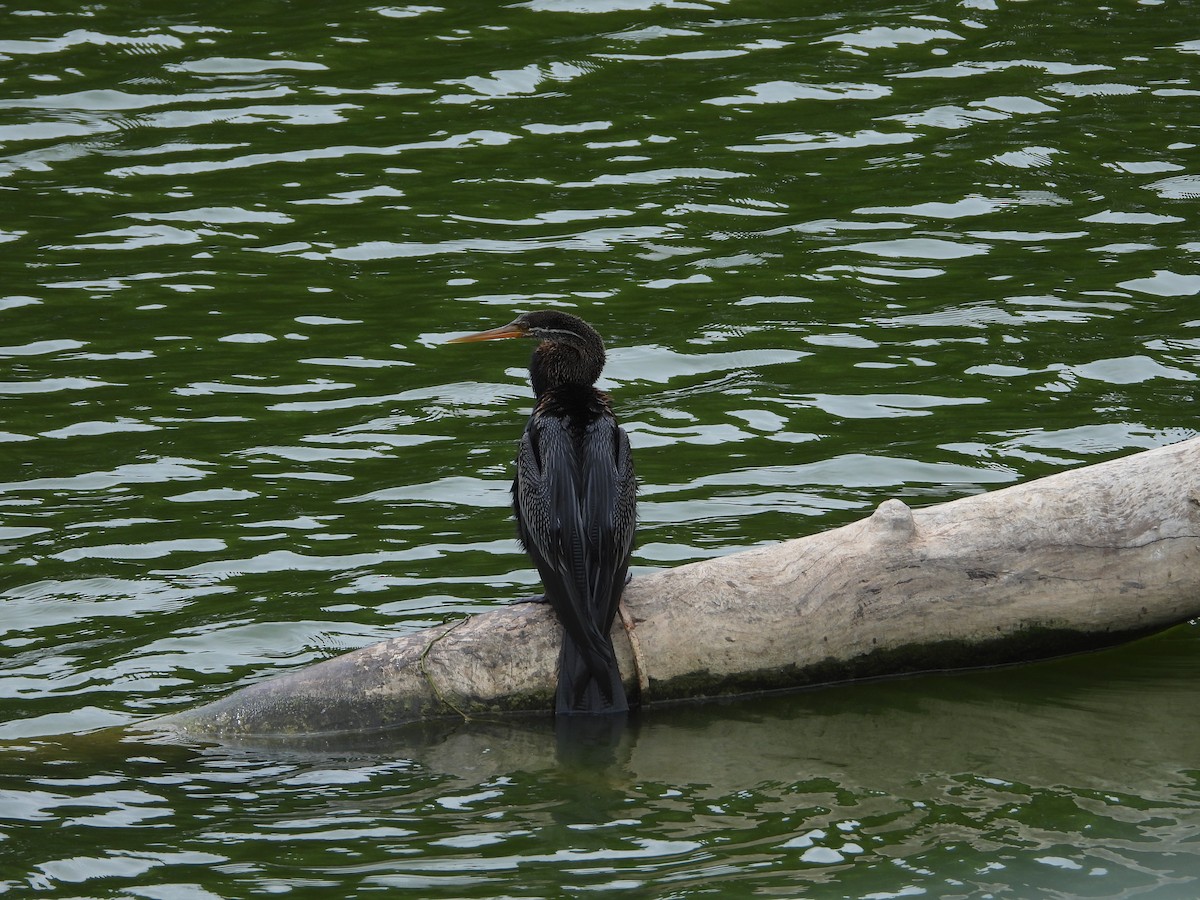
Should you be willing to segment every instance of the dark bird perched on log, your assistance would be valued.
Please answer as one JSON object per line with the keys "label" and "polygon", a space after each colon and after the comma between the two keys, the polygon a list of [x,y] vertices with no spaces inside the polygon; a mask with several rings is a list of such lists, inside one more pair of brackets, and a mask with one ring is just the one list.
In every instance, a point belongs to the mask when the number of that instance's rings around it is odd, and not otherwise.
{"label": "dark bird perched on log", "polygon": [[512,493],[519,538],[540,573],[548,599],[565,630],[560,659],[555,712],[560,715],[626,712],[628,705],[610,634],[627,577],[635,529],[636,483],[628,435],[617,425],[608,396],[593,387],[604,366],[605,352],[601,336],[581,318],[563,312],[546,310],[522,314],[510,324],[450,341],[461,342],[530,337],[539,340],[529,367],[536,404],[520,442]]}

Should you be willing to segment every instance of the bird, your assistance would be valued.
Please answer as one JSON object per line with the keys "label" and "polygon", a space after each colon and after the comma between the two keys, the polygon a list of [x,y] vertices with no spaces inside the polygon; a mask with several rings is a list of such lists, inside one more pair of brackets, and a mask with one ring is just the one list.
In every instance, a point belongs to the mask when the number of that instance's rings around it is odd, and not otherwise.
{"label": "bird", "polygon": [[536,403],[519,442],[512,496],[519,540],[540,573],[548,600],[564,630],[558,665],[555,710],[557,716],[618,714],[628,712],[629,705],[610,634],[627,578],[635,533],[637,485],[628,433],[617,424],[610,398],[595,387],[606,360],[601,334],[579,317],[556,309],[525,312],[506,325],[451,339],[455,343],[527,337],[538,341],[530,362],[530,380]]}

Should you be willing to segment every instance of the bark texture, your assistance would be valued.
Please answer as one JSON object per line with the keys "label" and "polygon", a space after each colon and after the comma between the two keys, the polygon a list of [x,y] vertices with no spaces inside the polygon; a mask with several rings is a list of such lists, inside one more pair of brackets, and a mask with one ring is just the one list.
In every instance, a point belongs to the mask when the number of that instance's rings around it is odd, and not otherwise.
{"label": "bark texture", "polygon": [[[897,500],[886,501],[867,519],[823,533],[639,577],[628,585],[613,636],[629,696],[642,706],[912,672],[1021,662],[1119,643],[1200,616],[1200,437],[1188,441],[916,511]],[[560,628],[545,604],[521,603],[376,644],[239,690],[220,700],[158,722],[198,735],[314,734],[384,728],[422,719],[552,710]]]}

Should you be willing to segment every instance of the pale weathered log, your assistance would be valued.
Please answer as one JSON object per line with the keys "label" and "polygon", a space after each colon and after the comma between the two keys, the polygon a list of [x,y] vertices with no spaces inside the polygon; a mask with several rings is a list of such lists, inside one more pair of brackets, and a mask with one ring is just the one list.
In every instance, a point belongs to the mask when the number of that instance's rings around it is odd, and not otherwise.
{"label": "pale weathered log", "polygon": [[[647,705],[914,672],[1021,662],[1114,644],[1200,616],[1200,437],[1173,445],[916,511],[890,499],[865,520],[811,536],[639,577],[630,583],[613,636],[630,695]],[[384,642],[236,691],[231,696],[159,722],[196,735],[269,735],[376,729],[427,718],[551,711],[560,628],[545,604],[520,603]]]}

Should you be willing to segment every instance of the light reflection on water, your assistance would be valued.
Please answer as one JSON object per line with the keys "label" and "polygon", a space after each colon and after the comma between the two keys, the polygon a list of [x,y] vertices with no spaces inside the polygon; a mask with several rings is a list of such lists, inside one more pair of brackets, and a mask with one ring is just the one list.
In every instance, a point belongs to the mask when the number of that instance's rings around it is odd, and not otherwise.
{"label": "light reflection on water", "polygon": [[757,3],[533,2],[482,11],[416,5],[316,13],[287,8],[12,10],[0,48],[0,244],[4,249],[0,351],[0,846],[5,884],[73,896],[118,885],[141,897],[324,887],[343,894],[397,886],[432,895],[539,896],[650,885],[663,897],[719,892],[853,896],[1027,894],[1184,896],[1197,868],[1192,631],[1063,667],[887,685],[647,717],[603,765],[560,759],[541,725],[484,726],[350,749],[156,747],[94,731],[185,708],[261,677],[538,591],[508,518],[509,461],[529,401],[523,346],[466,355],[444,341],[536,305],[578,309],[604,332],[611,350],[605,380],[635,444],[643,495],[636,572],[711,556],[852,521],[891,496],[934,503],[1192,435],[1199,358],[1193,60],[1186,8],[1154,3],[1082,11],[975,0],[910,9]]}

